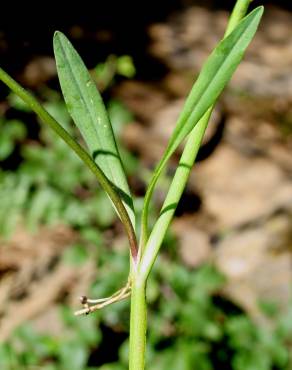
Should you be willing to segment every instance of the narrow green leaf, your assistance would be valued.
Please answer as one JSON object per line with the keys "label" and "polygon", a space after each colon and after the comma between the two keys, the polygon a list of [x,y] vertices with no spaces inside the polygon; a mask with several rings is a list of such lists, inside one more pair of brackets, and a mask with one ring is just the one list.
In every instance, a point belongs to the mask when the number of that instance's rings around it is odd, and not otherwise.
{"label": "narrow green leaf", "polygon": [[175,129],[171,137],[165,152],[154,173],[146,193],[142,217],[142,245],[145,244],[147,236],[147,217],[150,200],[156,183],[161,173],[167,162],[179,145],[191,131],[208,109],[213,105],[227,83],[228,83],[241,60],[246,49],[254,36],[263,12],[263,7],[258,7],[242,20],[230,35],[222,40],[208,58],[186,101],[184,108],[179,118]]}
{"label": "narrow green leaf", "polygon": [[56,32],[54,36],[54,50],[59,78],[61,87],[68,110],[72,118],[79,129],[89,149],[91,155],[109,180],[110,180],[117,190],[127,210],[133,226],[135,227],[135,217],[134,213],[133,202],[115,140],[111,124],[101,97],[88,71],[81,58],[68,39],[61,32]]}
{"label": "narrow green leaf", "polygon": [[258,7],[240,22],[239,24],[230,35],[222,40],[210,55],[203,67],[199,76],[190,93],[169,143],[166,152],[173,152],[183,140],[207,110],[216,100],[223,89],[229,81],[240,62],[246,49],[254,36],[263,12],[263,7]]}

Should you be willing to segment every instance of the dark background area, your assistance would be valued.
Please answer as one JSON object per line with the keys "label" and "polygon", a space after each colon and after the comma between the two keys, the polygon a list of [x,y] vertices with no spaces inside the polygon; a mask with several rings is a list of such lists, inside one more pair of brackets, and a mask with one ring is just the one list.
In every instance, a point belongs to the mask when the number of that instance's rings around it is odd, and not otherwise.
{"label": "dark background area", "polygon": [[[163,73],[164,69],[151,59],[147,53],[148,37],[146,33],[147,26],[155,22],[164,21],[175,12],[192,5],[197,5],[214,9],[224,9],[230,11],[235,2],[229,0],[221,1],[197,1],[187,0],[151,1],[108,1],[82,2],[38,2],[34,4],[29,2],[16,3],[12,2],[7,2],[1,6],[0,24],[0,53],[1,65],[14,75],[20,73],[27,62],[36,56],[45,55],[52,55],[52,37],[55,30],[60,30],[74,39],[74,44],[85,60],[89,68],[94,67],[98,61],[103,60],[111,53],[119,54],[130,54],[134,59],[138,74],[137,78],[154,79]],[[252,2],[251,8],[261,5],[274,5],[290,10],[292,9],[291,1],[261,1],[257,0]]]}

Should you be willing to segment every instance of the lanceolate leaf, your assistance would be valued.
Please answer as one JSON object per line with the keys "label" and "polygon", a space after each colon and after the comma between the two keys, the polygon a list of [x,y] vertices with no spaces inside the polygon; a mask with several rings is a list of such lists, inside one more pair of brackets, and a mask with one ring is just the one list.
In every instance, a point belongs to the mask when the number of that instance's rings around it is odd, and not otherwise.
{"label": "lanceolate leaf", "polygon": [[172,152],[182,141],[207,110],[215,101],[227,83],[231,78],[234,72],[241,60],[244,52],[255,34],[256,30],[263,12],[263,8],[259,7],[245,17],[231,34],[220,42],[219,44],[211,54],[204,65],[198,78],[191,91],[170,141],[166,152]]}
{"label": "lanceolate leaf", "polygon": [[202,69],[200,74],[191,91],[187,99],[174,131],[164,154],[156,169],[148,189],[145,199],[142,218],[143,222],[142,238],[142,242],[145,243],[147,228],[147,217],[149,204],[154,187],[160,174],[170,157],[185,138],[191,131],[210,106],[212,106],[225,86],[231,78],[235,70],[243,57],[244,52],[254,36],[263,12],[263,7],[258,7],[242,20],[230,35],[221,41],[208,58]]}
{"label": "lanceolate leaf", "polygon": [[135,219],[132,199],[120,157],[115,140],[111,124],[101,97],[88,71],[81,58],[68,39],[61,32],[56,32],[54,36],[54,50],[59,78],[61,87],[68,110],[75,123],[79,129],[89,149],[91,155],[109,180],[110,180],[120,195],[134,227],[135,227]]}

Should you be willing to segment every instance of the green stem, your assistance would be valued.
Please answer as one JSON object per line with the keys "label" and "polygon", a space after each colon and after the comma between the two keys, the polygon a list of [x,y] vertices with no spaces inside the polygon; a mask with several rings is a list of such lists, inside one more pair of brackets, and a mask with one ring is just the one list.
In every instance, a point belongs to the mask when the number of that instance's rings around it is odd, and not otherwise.
{"label": "green stem", "polygon": [[[134,276],[132,291],[131,306],[130,335],[130,342],[129,355],[130,363],[129,370],[144,370],[144,361],[146,342],[146,314],[145,289],[148,276],[155,261],[169,225],[172,220],[177,205],[180,199],[185,187],[195,160],[206,129],[213,109],[213,105],[204,115],[192,131],[189,136],[178,166],[158,219],[147,241],[147,213],[142,221],[142,228],[143,232],[139,248],[146,247],[143,254],[139,251],[141,258]],[[238,0],[236,3],[226,30],[225,37],[229,34],[244,16],[248,8],[249,0]],[[147,194],[151,197],[153,186]],[[138,285],[135,279],[138,279],[143,282]],[[151,180],[155,183],[157,179]]]}
{"label": "green stem", "polygon": [[171,223],[175,210],[185,188],[187,182],[202,140],[212,112],[212,107],[208,110],[191,132],[188,139],[176,171],[160,213],[159,217],[150,235],[141,261],[139,265],[139,273],[142,279],[146,280],[151,270],[170,223]]}
{"label": "green stem", "polygon": [[225,32],[224,37],[228,36],[234,29],[239,23],[241,20],[246,14],[249,5],[252,0],[237,0],[232,12],[229,18],[228,24]]}
{"label": "green stem", "polygon": [[90,156],[69,134],[42,106],[37,100],[11,77],[2,69],[0,67],[0,79],[4,83],[26,103],[27,103],[34,112],[39,116],[41,120],[53,129],[79,157],[94,174],[102,187],[106,192],[114,205],[121,220],[125,228],[128,238],[132,257],[136,262],[137,256],[137,243],[135,233],[131,222],[127,212],[119,196],[110,182],[99,167]]}
{"label": "green stem", "polygon": [[132,287],[131,296],[131,307],[130,330],[129,360],[129,370],[144,370],[145,364],[146,336],[147,317],[146,304],[146,294],[145,290],[146,286],[145,281],[140,281],[142,279],[134,278]]}
{"label": "green stem", "polygon": [[158,166],[155,170],[152,178],[147,188],[147,190],[144,199],[144,203],[142,211],[141,220],[141,234],[139,244],[139,253],[141,257],[144,252],[148,236],[148,218],[150,202],[151,199],[154,191],[155,186],[163,170],[163,166],[160,166],[161,161]]}

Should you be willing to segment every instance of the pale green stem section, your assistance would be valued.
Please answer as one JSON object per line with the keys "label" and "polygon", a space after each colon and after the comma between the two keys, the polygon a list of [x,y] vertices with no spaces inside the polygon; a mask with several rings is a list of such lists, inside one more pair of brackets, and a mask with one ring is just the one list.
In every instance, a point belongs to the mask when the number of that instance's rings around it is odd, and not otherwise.
{"label": "pale green stem section", "polygon": [[34,112],[39,116],[41,120],[53,129],[57,135],[61,137],[66,143],[79,157],[94,174],[102,187],[106,192],[113,203],[118,213],[125,228],[129,241],[132,256],[134,260],[136,260],[137,254],[137,243],[135,233],[131,222],[127,212],[119,196],[112,185],[99,167],[90,156],[69,134],[42,106],[37,100],[11,77],[2,69],[0,67],[0,79],[4,83],[26,103],[27,103]]}
{"label": "pale green stem section", "polygon": [[[212,112],[213,105],[204,115],[192,131],[189,136],[174,177],[170,187],[158,219],[150,235],[138,266],[133,282],[131,308],[130,333],[130,342],[129,355],[130,363],[129,370],[144,370],[144,361],[146,342],[146,314],[145,291],[147,279],[154,263],[170,223],[172,220],[176,207],[180,199],[185,187],[195,160]],[[225,35],[228,35],[245,15],[250,0],[238,0],[235,6],[229,21]],[[146,232],[141,241],[140,249],[146,241]],[[135,282],[135,278],[142,282],[139,287]],[[143,229],[147,230],[147,225],[145,224]]]}
{"label": "pale green stem section", "polygon": [[237,1],[229,18],[228,24],[225,32],[224,37],[228,36],[234,29],[239,23],[244,16],[245,16],[248,9],[249,3],[250,5],[251,0],[237,0]]}
{"label": "pale green stem section", "polygon": [[144,282],[138,277],[134,278],[131,293],[131,307],[130,330],[129,359],[129,370],[144,370],[145,364],[146,338],[147,315],[146,302],[146,297],[145,280]]}
{"label": "pale green stem section", "polygon": [[141,261],[139,265],[139,273],[142,279],[146,280],[154,263],[170,223],[171,223],[175,210],[184,190],[196,157],[212,112],[212,107],[208,110],[191,132],[188,139],[170,187],[158,219],[150,235]]}

